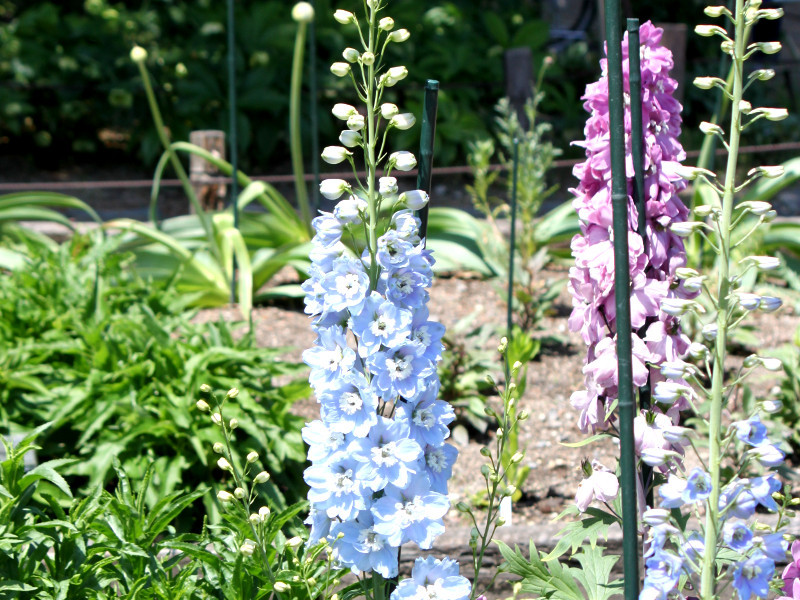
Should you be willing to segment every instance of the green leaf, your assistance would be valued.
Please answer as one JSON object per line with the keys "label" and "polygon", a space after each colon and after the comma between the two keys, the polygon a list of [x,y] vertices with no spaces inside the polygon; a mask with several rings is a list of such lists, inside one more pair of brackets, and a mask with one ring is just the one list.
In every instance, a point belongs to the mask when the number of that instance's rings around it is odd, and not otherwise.
{"label": "green leaf", "polygon": [[580,552],[573,557],[580,563],[581,569],[571,569],[573,575],[581,584],[586,592],[586,600],[607,600],[614,596],[621,595],[620,586],[609,584],[609,578],[614,566],[618,561],[620,557],[605,553],[605,548],[598,546],[589,548],[584,546]]}
{"label": "green leaf", "polygon": [[606,433],[599,433],[587,438],[573,443],[561,442],[560,445],[571,448],[578,448],[595,442],[611,436]]}
{"label": "green leaf", "polygon": [[66,481],[55,469],[78,462],[77,459],[54,459],[41,464],[30,471],[23,477],[19,481],[20,489],[24,489],[36,481],[43,479],[53,484],[67,496],[73,498],[72,493]]}
{"label": "green leaf", "polygon": [[561,556],[570,548],[573,555],[588,539],[590,547],[594,548],[600,535],[607,539],[608,529],[613,525],[618,523],[618,518],[608,513],[590,506],[585,512],[583,519],[568,524],[558,533],[559,539],[553,551],[543,558],[544,561],[551,561]]}

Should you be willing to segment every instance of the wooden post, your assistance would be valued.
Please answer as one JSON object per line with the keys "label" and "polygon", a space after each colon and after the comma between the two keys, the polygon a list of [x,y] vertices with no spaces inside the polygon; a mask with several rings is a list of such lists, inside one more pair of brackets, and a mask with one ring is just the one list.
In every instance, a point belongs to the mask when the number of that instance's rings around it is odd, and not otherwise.
{"label": "wooden post", "polygon": [[512,106],[515,110],[521,126],[524,131],[528,131],[530,124],[524,109],[526,101],[532,97],[533,73],[531,48],[527,47],[519,47],[506,50],[504,63],[505,69],[506,95],[509,99]]}
{"label": "wooden post", "polygon": [[[215,211],[224,209],[226,193],[226,185],[212,180],[220,176],[218,170],[214,165],[203,158],[194,154],[190,154],[190,180],[200,204],[205,211]],[[215,156],[224,159],[226,154],[225,149],[225,132],[220,130],[199,130],[190,132],[190,142],[206,150]],[[190,205],[190,212],[194,213],[193,209]]]}

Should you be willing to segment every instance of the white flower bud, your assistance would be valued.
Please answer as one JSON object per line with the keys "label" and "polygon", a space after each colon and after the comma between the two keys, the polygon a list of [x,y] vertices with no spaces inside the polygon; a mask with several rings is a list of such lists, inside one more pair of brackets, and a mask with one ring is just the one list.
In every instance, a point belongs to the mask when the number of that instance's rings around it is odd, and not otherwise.
{"label": "white flower bud", "polygon": [[780,359],[772,357],[761,357],[761,363],[763,367],[769,371],[777,372],[781,370],[783,365]]}
{"label": "white flower bud", "polygon": [[690,397],[692,392],[691,388],[685,385],[672,381],[657,382],[654,389],[653,399],[660,403],[671,405],[679,399],[685,397]]}
{"label": "white flower bud", "polygon": [[751,293],[746,293],[742,292],[737,294],[740,307],[744,309],[749,311],[756,310],[760,305],[761,298],[759,295]]}
{"label": "white flower bud", "polygon": [[224,457],[220,457],[217,462],[219,468],[224,471],[232,472],[233,470],[231,465],[228,460]]}
{"label": "white flower bud", "polygon": [[389,120],[398,115],[399,111],[398,107],[394,104],[390,103],[383,103],[380,107],[381,114],[383,118]]}
{"label": "white flower bud", "polygon": [[705,135],[713,134],[717,134],[724,135],[724,130],[718,125],[710,122],[702,121],[699,127],[700,131]]}
{"label": "white flower bud", "polygon": [[783,407],[782,401],[778,399],[767,399],[760,402],[761,410],[768,414],[774,414],[781,411]]}
{"label": "white flower bud", "polygon": [[698,342],[694,342],[690,344],[688,351],[689,356],[696,360],[702,359],[707,356],[708,350],[706,346]]}
{"label": "white flower bud", "polygon": [[355,131],[349,130],[343,130],[339,137],[339,141],[346,147],[351,148],[359,146],[362,140],[361,134]]}
{"label": "white flower bud", "polygon": [[752,110],[752,106],[750,102],[744,99],[739,101],[739,110],[744,114],[748,114],[753,111]]}
{"label": "white flower bud", "polygon": [[202,400],[198,400],[196,404],[196,408],[202,412],[207,412],[211,409],[209,405],[206,401]]}
{"label": "white flower bud", "polygon": [[400,197],[400,202],[405,204],[409,208],[413,210],[419,210],[425,206],[428,202],[429,198],[428,194],[422,190],[412,190],[414,191],[404,192]]}
{"label": "white flower bud", "polygon": [[699,272],[697,270],[687,267],[679,267],[675,269],[675,274],[678,279],[685,279],[694,278],[699,276]]}
{"label": "white flower bud", "polygon": [[200,389],[199,387],[200,392],[207,394],[212,392],[212,390],[211,386],[205,383],[200,385]]}
{"label": "white flower bud", "polygon": [[343,147],[337,146],[329,146],[325,147],[321,155],[322,159],[327,163],[332,164],[338,164],[342,162],[352,155],[352,153]]}
{"label": "white flower bud", "polygon": [[764,54],[774,54],[778,52],[783,48],[780,42],[761,42],[754,45]]}
{"label": "white flower bud", "polygon": [[270,515],[271,513],[270,508],[266,506],[261,506],[263,507],[259,508],[258,515],[261,518],[262,522],[266,520]]}
{"label": "white flower bud", "polygon": [[250,540],[246,540],[240,547],[240,551],[242,555],[247,556],[252,556],[256,548],[255,543]]}
{"label": "white flower bud", "polygon": [[342,55],[345,60],[350,63],[354,63],[358,61],[360,57],[360,53],[354,48],[348,47],[343,51]]}
{"label": "white flower bud", "polygon": [[715,77],[697,77],[693,80],[693,84],[700,89],[707,90],[712,88],[716,85],[725,85],[725,82],[721,78]]}
{"label": "white flower bud", "polygon": [[641,453],[641,460],[649,466],[654,467],[662,466],[675,457],[679,457],[680,455],[674,451],[666,450],[662,448],[646,448]]}
{"label": "white flower bud", "polygon": [[782,301],[780,298],[771,296],[761,296],[761,302],[759,308],[764,312],[770,313],[775,311],[782,306]]}
{"label": "white flower bud", "polygon": [[391,154],[389,158],[389,165],[394,167],[401,171],[408,171],[412,169],[416,166],[417,162],[413,154],[407,151],[399,151]]}
{"label": "white flower bud", "polygon": [[245,496],[245,492],[243,488],[239,487],[235,488],[233,493],[235,498],[239,499],[243,499]]}
{"label": "white flower bud", "polygon": [[216,412],[211,415],[211,419],[214,424],[222,426],[222,418],[220,413]]}
{"label": "white flower bud", "polygon": [[303,543],[303,539],[298,536],[294,536],[286,541],[286,546],[290,548],[295,549],[302,545]]}
{"label": "white flower bud", "polygon": [[717,338],[718,334],[718,325],[715,321],[704,325],[702,329],[702,335],[705,340],[709,341],[713,341]]}
{"label": "white flower bud", "polygon": [[340,9],[335,11],[334,15],[334,19],[340,24],[345,25],[352,23],[356,21],[355,15],[351,12],[344,10]]}
{"label": "white flower bud", "polygon": [[337,200],[343,193],[351,191],[350,185],[345,180],[339,179],[325,179],[320,184],[320,193],[329,200]]}
{"label": "white flower bud", "polygon": [[332,110],[332,114],[337,118],[345,121],[351,116],[358,113],[357,112],[356,108],[351,105],[342,103],[338,103],[333,106]]}
{"label": "white flower bud", "polygon": [[709,6],[704,9],[704,13],[708,16],[713,18],[717,18],[721,16],[726,14],[731,16],[731,11],[724,6]]}
{"label": "white flower bud", "polygon": [[674,173],[683,179],[692,180],[696,180],[701,174],[710,180],[716,177],[715,173],[707,169],[696,167],[692,167],[678,163],[671,166]]}
{"label": "white flower bud", "polygon": [[307,23],[313,20],[315,15],[313,6],[308,2],[298,2],[293,8],[291,13],[293,20],[299,23]]}
{"label": "white flower bud", "polygon": [[683,285],[684,290],[691,293],[699,292],[702,288],[704,277],[695,277],[684,280]]}
{"label": "white flower bud", "polygon": [[780,266],[780,259],[776,257],[766,256],[748,256],[740,262],[750,261],[760,270],[765,271],[770,271],[776,269]]}
{"label": "white flower bud", "polygon": [[677,235],[682,238],[688,237],[696,231],[700,230],[706,227],[705,223],[698,221],[688,221],[684,222],[680,221],[675,221],[670,226],[670,230]]}
{"label": "white flower bud", "polygon": [[775,71],[772,69],[760,69],[753,71],[749,77],[757,79],[760,81],[767,81],[772,79],[775,75]]}
{"label": "white flower bud", "polygon": [[226,394],[227,398],[232,399],[238,398],[239,392],[238,388],[234,387],[233,386]]}
{"label": "white flower bud", "polygon": [[334,216],[343,224],[358,224],[362,222],[362,215],[365,214],[368,207],[366,201],[352,194],[349,198],[340,201],[334,208]]}
{"label": "white flower bud", "polygon": [[411,35],[407,29],[400,29],[395,31],[394,31],[389,34],[388,39],[392,42],[401,43],[407,41]]}
{"label": "white flower bud", "polygon": [[406,130],[411,128],[415,124],[416,120],[414,115],[410,113],[402,113],[404,114],[399,114],[392,117],[388,125],[401,130]]}
{"label": "white flower bud", "polygon": [[233,430],[237,429],[239,425],[238,419],[234,418],[232,418],[229,422],[229,427],[232,431]]}
{"label": "white flower bud", "polygon": [[692,431],[688,428],[675,425],[670,425],[661,430],[664,439],[674,446],[681,445],[681,446],[689,444],[689,433]]}
{"label": "white flower bud", "polygon": [[360,59],[363,65],[368,66],[374,64],[375,60],[375,56],[371,51],[366,51],[361,55]]}
{"label": "white flower bud", "polygon": [[248,464],[256,462],[259,458],[259,454],[256,451],[252,451],[246,455],[246,460]]}
{"label": "white flower bud", "polygon": [[391,31],[394,27],[394,20],[390,17],[385,17],[379,20],[378,26],[380,30],[385,31]]}
{"label": "white flower bud", "polygon": [[225,449],[224,445],[220,442],[217,442],[213,444],[213,451],[218,454],[222,454],[223,453]]}
{"label": "white flower bud", "polygon": [[257,525],[262,522],[260,515],[256,513],[252,513],[249,517],[249,521],[254,525]]}
{"label": "white flower bud", "polygon": [[254,477],[253,481],[257,484],[261,484],[266,483],[270,478],[270,474],[265,471],[261,471]]}
{"label": "white flower bud", "polygon": [[516,452],[511,458],[510,460],[511,464],[516,464],[522,461],[525,455],[521,452]]}
{"label": "white flower bud", "polygon": [[713,206],[705,205],[697,205],[693,210],[694,214],[699,218],[705,218],[709,216],[714,210]]}
{"label": "white flower bud", "polygon": [[766,119],[772,121],[780,121],[786,119],[788,116],[788,110],[784,108],[762,108],[758,111],[763,114]]}
{"label": "white flower bud", "polygon": [[747,201],[739,204],[738,207],[743,210],[746,210],[759,217],[769,211],[773,207],[770,203],[762,201]]}
{"label": "white flower bud", "polygon": [[137,45],[135,45],[130,52],[130,57],[133,62],[138,63],[142,63],[146,60],[148,55],[145,49]]}
{"label": "white flower bud", "polygon": [[747,176],[751,177],[755,175],[759,175],[768,178],[776,178],[782,176],[784,173],[784,166],[762,166],[760,167],[756,167],[748,171]]}
{"label": "white flower bud", "polygon": [[365,125],[365,119],[363,115],[355,114],[350,116],[347,120],[347,126],[349,130],[356,131],[360,131]]}
{"label": "white flower bud", "polygon": [[397,179],[394,177],[380,177],[379,180],[379,192],[382,196],[387,197],[391,197],[398,193],[398,188]]}
{"label": "white flower bud", "polygon": [[660,365],[660,371],[663,376],[668,379],[682,379],[688,374],[687,363],[677,360],[679,361],[666,361]]}
{"label": "white flower bud", "polygon": [[695,28],[695,33],[703,37],[710,37],[714,35],[719,35],[722,37],[727,38],[727,33],[724,28],[716,25],[697,25]]}
{"label": "white flower bud", "polygon": [[650,526],[660,526],[669,522],[670,513],[669,510],[661,508],[651,508],[646,510],[642,516],[643,522]]}
{"label": "white flower bud", "polygon": [[349,64],[345,62],[336,62],[331,65],[330,69],[333,74],[338,77],[343,77],[347,76],[350,72],[351,68]]}
{"label": "white flower bud", "polygon": [[661,311],[671,316],[679,316],[691,311],[699,309],[703,312],[701,307],[695,301],[677,298],[664,298],[660,304]]}
{"label": "white flower bud", "polygon": [[387,72],[386,75],[397,82],[402,80],[406,78],[408,74],[408,69],[404,66],[391,67]]}
{"label": "white flower bud", "polygon": [[234,498],[233,494],[227,491],[223,490],[222,490],[217,493],[217,495],[218,499],[223,502],[229,502],[233,500]]}
{"label": "white flower bud", "polygon": [[279,581],[274,584],[274,591],[279,593],[283,593],[288,591],[291,589],[290,585],[284,582]]}

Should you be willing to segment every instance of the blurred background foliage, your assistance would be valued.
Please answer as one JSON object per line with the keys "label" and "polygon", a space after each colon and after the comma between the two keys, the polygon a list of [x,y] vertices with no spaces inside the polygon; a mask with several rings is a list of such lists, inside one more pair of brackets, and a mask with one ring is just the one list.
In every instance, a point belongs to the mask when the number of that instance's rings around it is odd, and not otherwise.
{"label": "blurred background foliage", "polygon": [[[226,2],[219,0],[88,0],[30,1],[0,0],[0,156],[26,156],[34,168],[62,167],[70,162],[101,164],[124,162],[152,167],[160,150],[136,69],[127,56],[134,42],[146,48],[164,116],[174,140],[187,139],[191,129],[228,129],[226,38]],[[434,77],[442,83],[437,134],[437,165],[466,164],[467,143],[489,136],[495,104],[505,93],[503,55],[509,47],[530,46],[535,71],[548,54],[556,59],[542,82],[540,114],[553,125],[555,147],[564,149],[566,157],[580,157],[580,148],[569,148],[570,141],[581,138],[585,115],[579,99],[587,83],[597,78],[601,29],[597,0],[406,0],[393,4],[392,13],[398,26],[411,30],[411,41],[390,47],[389,58],[410,68],[409,82],[386,98],[419,115],[424,80]],[[289,15],[294,2],[283,0],[236,0],[236,71],[241,167],[252,173],[288,173],[288,86],[296,25]],[[337,133],[328,109],[333,102],[353,100],[348,82],[334,78],[327,69],[342,47],[355,42],[355,30],[343,33],[330,16],[336,7],[356,11],[361,0],[316,0],[317,77],[320,139],[333,139]],[[698,0],[678,0],[671,4],[628,0],[625,13],[658,23],[681,21],[688,27],[686,82],[699,74],[717,74],[720,68],[714,43],[692,34],[693,26],[704,18]],[[693,126],[713,112],[713,98],[685,85],[685,148],[699,148],[700,138]],[[307,70],[303,114],[306,157],[310,157],[310,107]],[[418,127],[395,137],[398,147],[414,147]],[[759,134],[758,144],[774,141],[780,132],[766,129]],[[790,86],[784,86],[781,101],[793,108]],[[760,37],[775,39],[779,32],[755,32]]]}

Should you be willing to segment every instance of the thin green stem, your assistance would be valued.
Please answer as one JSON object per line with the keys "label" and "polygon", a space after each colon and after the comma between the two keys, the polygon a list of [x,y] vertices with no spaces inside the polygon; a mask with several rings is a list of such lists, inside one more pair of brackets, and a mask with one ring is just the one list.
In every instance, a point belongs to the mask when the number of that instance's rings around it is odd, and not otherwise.
{"label": "thin green stem", "polygon": [[298,23],[298,29],[295,41],[290,88],[290,146],[292,165],[295,183],[296,196],[301,215],[306,227],[310,227],[311,214],[304,174],[300,120],[300,108],[303,68],[303,59],[307,27],[307,23],[302,21]]}
{"label": "thin green stem", "polygon": [[736,0],[733,61],[733,100],[731,104],[731,118],[729,132],[729,151],[726,169],[720,228],[718,277],[718,306],[717,322],[718,330],[714,352],[714,361],[712,373],[711,404],[709,419],[709,464],[712,489],[707,505],[704,547],[705,553],[701,577],[701,600],[713,600],[715,596],[717,545],[719,534],[719,505],[721,478],[721,440],[724,385],[724,374],[730,307],[730,252],[731,236],[730,227],[732,219],[736,172],[741,130],[740,102],[743,94],[743,60],[745,41],[744,0]]}
{"label": "thin green stem", "polygon": [[[369,220],[368,227],[368,246],[370,257],[369,271],[372,290],[376,287],[379,274],[379,267],[376,256],[377,250],[378,201],[375,185],[377,167],[375,153],[377,141],[377,131],[375,113],[376,80],[375,75],[375,65],[373,61],[367,68],[367,99],[366,104],[367,116],[366,121],[367,129],[366,152],[367,187]],[[374,54],[375,48],[377,25],[377,11],[370,9],[369,13],[368,50]]]}

